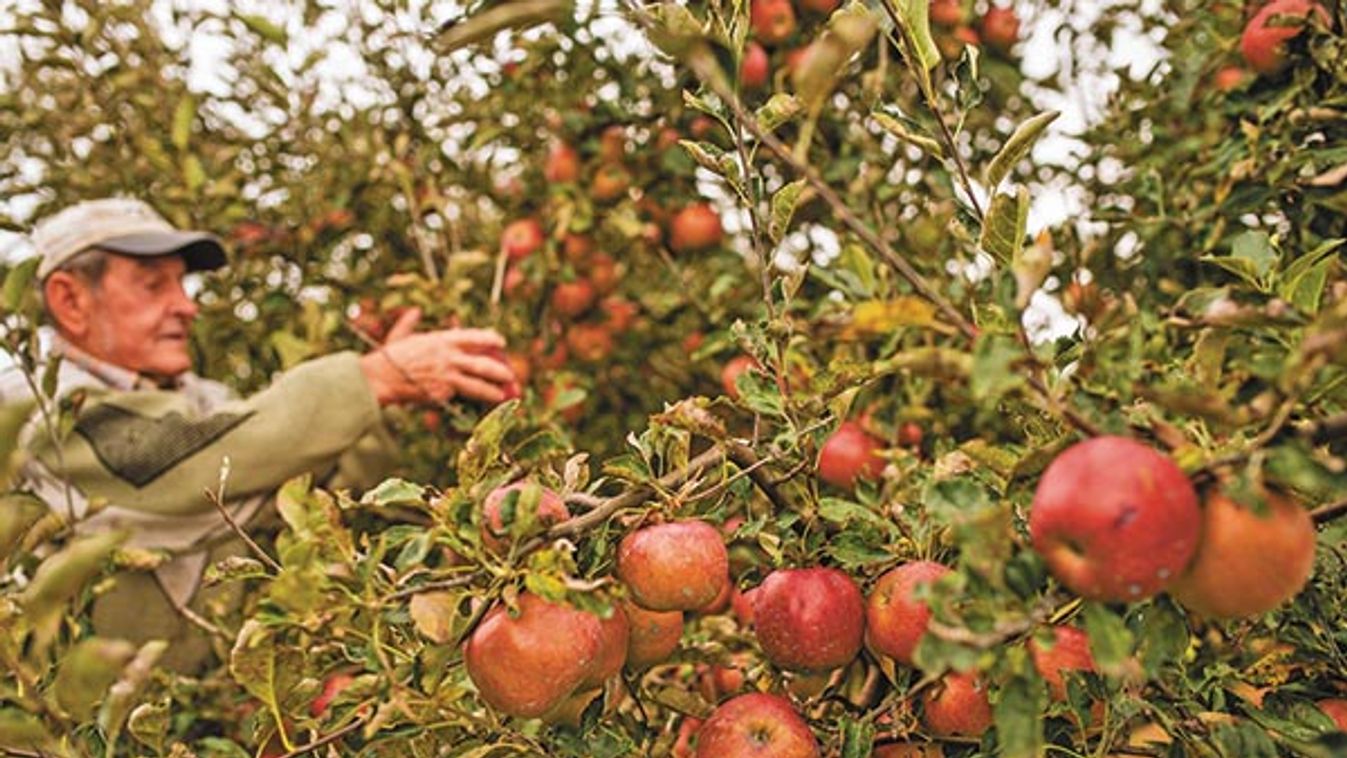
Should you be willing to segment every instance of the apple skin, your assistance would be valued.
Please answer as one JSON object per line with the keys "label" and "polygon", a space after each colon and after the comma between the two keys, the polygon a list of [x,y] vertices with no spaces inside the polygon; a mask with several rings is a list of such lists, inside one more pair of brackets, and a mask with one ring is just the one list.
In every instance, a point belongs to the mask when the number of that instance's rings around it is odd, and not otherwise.
{"label": "apple skin", "polygon": [[1139,442],[1118,436],[1102,436],[1075,444],[1057,456],[1041,477],[1028,520],[1034,549],[1044,557],[1052,574],[1070,590],[1087,599],[1133,603],[1150,597],[1166,587],[1186,568],[1195,553],[1201,529],[1201,515],[1195,491],[1186,476],[1170,458]]}
{"label": "apple skin", "polygon": [[695,519],[649,526],[628,534],[619,545],[616,566],[616,575],[628,587],[634,603],[651,611],[697,610],[716,600],[728,582],[728,553],[718,530],[706,522]]}
{"label": "apple skin", "polygon": [[740,86],[745,89],[757,89],[766,85],[770,77],[770,63],[765,49],[756,42],[750,41],[746,45],[740,68]]}
{"label": "apple skin", "polygon": [[992,7],[984,15],[981,20],[981,37],[989,46],[1003,54],[1007,54],[1018,40],[1019,36],[1019,20],[1013,9],[1002,7]]}
{"label": "apple skin", "polygon": [[534,218],[527,218],[514,221],[507,225],[502,233],[500,246],[509,260],[516,261],[521,260],[530,256],[542,248],[544,241],[544,232],[540,222]]}
{"label": "apple skin", "polygon": [[737,385],[738,376],[748,370],[760,370],[758,363],[752,356],[740,355],[731,359],[723,366],[720,377],[722,386],[726,395],[735,400],[739,399],[739,391]]}
{"label": "apple skin", "polygon": [[875,745],[871,753],[871,758],[944,758],[943,750],[938,743],[889,743],[880,745]]}
{"label": "apple skin", "polygon": [[580,159],[578,154],[571,146],[564,142],[558,141],[551,146],[547,155],[543,171],[544,177],[550,183],[572,183],[578,180],[580,175]]}
{"label": "apple skin", "polygon": [[1206,499],[1203,511],[1203,529],[1196,555],[1188,569],[1170,586],[1170,594],[1185,607],[1203,616],[1219,618],[1241,618],[1265,613],[1298,594],[1312,574],[1316,547],[1316,529],[1308,511],[1293,500],[1273,493],[1265,493],[1270,512],[1264,518],[1241,506],[1221,492],[1213,491]]}
{"label": "apple skin", "polygon": [[1288,63],[1286,43],[1303,33],[1303,26],[1268,26],[1274,16],[1293,16],[1308,19],[1311,13],[1317,15],[1321,23],[1327,25],[1331,21],[1323,6],[1310,0],[1274,0],[1259,10],[1247,24],[1241,36],[1240,49],[1243,56],[1253,70],[1264,75],[1274,75],[1281,72]]}
{"label": "apple skin", "polygon": [[499,605],[488,612],[465,646],[464,657],[467,673],[477,687],[482,699],[493,708],[508,715],[525,718],[539,717],[553,709],[573,693],[592,673],[603,652],[603,631],[598,616],[563,605],[552,603],[530,593],[521,593],[518,599],[519,618],[511,618],[504,606]]}
{"label": "apple skin", "polygon": [[913,594],[917,587],[934,582],[951,571],[947,566],[929,561],[918,561],[905,564],[887,572],[877,580],[867,601],[866,614],[866,641],[871,649],[906,665],[913,665],[913,654],[921,638],[926,632],[932,613],[925,602],[913,599]]}
{"label": "apple skin", "polygon": [[697,758],[816,758],[820,755],[818,744],[808,725],[787,700],[778,696],[762,693],[752,693],[736,697],[720,705],[700,728],[697,738]]}
{"label": "apple skin", "polygon": [[614,348],[614,340],[612,331],[606,324],[578,323],[568,327],[565,339],[569,353],[578,360],[587,363],[595,363],[603,360],[611,354]]}
{"label": "apple skin", "polygon": [[575,280],[557,283],[553,289],[551,297],[551,303],[554,311],[559,315],[565,318],[573,318],[582,314],[594,305],[597,294],[595,288],[587,279],[581,278]]}
{"label": "apple skin", "polygon": [[1339,698],[1327,698],[1320,700],[1316,703],[1320,710],[1330,717],[1336,724],[1339,730],[1347,733],[1347,699]]}
{"label": "apple skin", "polygon": [[731,595],[731,603],[735,617],[741,626],[747,629],[753,627],[755,619],[755,607],[759,589],[755,587],[745,591],[741,592],[736,589]]}
{"label": "apple skin", "polygon": [[680,723],[675,742],[670,753],[671,758],[693,758],[695,754],[694,742],[697,734],[704,722],[700,719],[689,716],[685,716]]}
{"label": "apple skin", "polygon": [[697,202],[687,205],[674,216],[670,223],[670,248],[676,252],[691,252],[707,249],[717,245],[722,241],[723,231],[720,216],[709,204]]}
{"label": "apple skin", "polygon": [[860,590],[850,576],[835,568],[816,567],[778,570],[769,575],[758,589],[754,612],[756,636],[765,656],[780,668],[794,671],[817,672],[844,666],[858,654],[863,640],[865,617],[865,605]]}
{"label": "apple skin", "polygon": [[679,646],[683,630],[683,613],[679,611],[650,611],[630,603],[624,603],[623,609],[629,620],[629,638],[625,666],[634,670],[644,669],[668,659]]}
{"label": "apple skin", "polygon": [[[483,505],[483,523],[482,538],[483,546],[497,554],[504,553],[508,546],[509,528],[503,521],[501,507],[508,493],[525,489],[529,484],[521,481],[493,490],[486,498]],[[570,513],[559,494],[547,487],[539,487],[540,491],[536,514],[538,523],[547,526],[570,519]]]}
{"label": "apple skin", "polygon": [[750,25],[756,39],[767,45],[779,44],[789,38],[796,28],[796,19],[794,10],[789,0],[750,0]]}
{"label": "apple skin", "polygon": [[1213,85],[1219,92],[1231,92],[1240,87],[1248,77],[1247,70],[1239,66],[1230,65],[1222,67],[1213,76]]}
{"label": "apple skin", "polygon": [[952,27],[963,24],[966,20],[965,13],[960,0],[931,0],[928,13],[930,21],[936,25]]}
{"label": "apple skin", "polygon": [[1059,702],[1067,700],[1067,690],[1064,672],[1075,671],[1094,672],[1096,668],[1086,633],[1078,628],[1066,626],[1057,626],[1052,629],[1054,643],[1051,648],[1043,647],[1034,637],[1029,640],[1028,649],[1035,668],[1048,686],[1052,699]]}
{"label": "apple skin", "polygon": [[322,691],[310,704],[310,715],[316,718],[320,718],[325,714],[333,700],[355,680],[354,675],[348,672],[338,672],[327,677],[324,681]]}
{"label": "apple skin", "polygon": [[877,454],[883,447],[883,443],[868,433],[856,422],[846,420],[825,441],[820,450],[818,462],[818,474],[820,479],[839,488],[850,489],[854,487],[858,479],[874,480],[880,477],[885,466],[885,460]]}
{"label": "apple skin", "polygon": [[600,687],[608,680],[622,671],[628,654],[631,633],[629,617],[620,606],[613,608],[609,618],[600,620],[601,641],[599,654],[588,676],[576,688],[581,691]]}
{"label": "apple skin", "polygon": [[631,174],[619,163],[607,163],[599,167],[590,185],[590,197],[597,202],[604,203],[615,201],[626,194],[631,182]]}
{"label": "apple skin", "polygon": [[992,710],[984,685],[974,675],[962,673],[951,673],[924,693],[922,720],[928,730],[934,735],[941,737],[963,737],[978,738],[990,728],[993,720]]}
{"label": "apple skin", "polygon": [[836,9],[841,0],[800,0],[801,7],[805,10],[820,14],[830,14]]}

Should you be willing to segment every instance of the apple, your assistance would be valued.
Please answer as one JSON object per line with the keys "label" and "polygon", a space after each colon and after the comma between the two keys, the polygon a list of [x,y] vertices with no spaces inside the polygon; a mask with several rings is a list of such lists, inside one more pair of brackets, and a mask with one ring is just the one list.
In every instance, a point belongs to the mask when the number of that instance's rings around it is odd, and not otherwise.
{"label": "apple", "polygon": [[567,233],[563,239],[562,246],[563,255],[568,262],[577,265],[585,262],[595,249],[595,243],[592,237],[586,235]]}
{"label": "apple", "polygon": [[889,743],[875,745],[871,753],[871,758],[944,758],[943,748],[937,743]]}
{"label": "apple", "polygon": [[1042,475],[1031,506],[1029,528],[1033,546],[1044,558],[1052,574],[1069,589],[1087,599],[1121,602],[1141,601],[1156,594],[1174,580],[1189,563],[1197,548],[1202,518],[1195,491],[1186,476],[1170,458],[1141,443],[1119,436],[1101,436],[1075,444],[1058,455]]}
{"label": "apple", "polygon": [[1317,701],[1317,706],[1336,723],[1337,727],[1341,731],[1347,732],[1347,699],[1339,698],[1328,698]]}
{"label": "apple", "polygon": [[1202,516],[1202,533],[1195,557],[1189,567],[1170,587],[1170,594],[1187,608],[1202,615],[1220,618],[1240,618],[1265,613],[1298,594],[1312,574],[1316,548],[1316,530],[1308,511],[1293,500],[1274,493],[1265,493],[1269,513],[1263,516],[1241,506],[1220,491],[1213,491],[1206,498]]}
{"label": "apple", "polygon": [[639,313],[639,305],[621,296],[610,296],[603,299],[599,305],[605,315],[607,327],[613,332],[624,333],[629,330]]}
{"label": "apple", "polygon": [[677,252],[689,252],[707,249],[718,245],[722,239],[723,231],[719,215],[708,203],[696,202],[688,205],[678,212],[671,221],[670,244],[671,249]]}
{"label": "apple", "polygon": [[591,676],[603,650],[603,629],[597,616],[524,592],[518,598],[519,616],[513,619],[502,604],[489,611],[467,642],[464,653],[466,669],[484,701],[496,710],[511,716],[530,718],[541,716],[560,704]]}
{"label": "apple", "polygon": [[[495,553],[500,554],[506,551],[510,531],[509,525],[517,516],[530,487],[538,490],[536,510],[536,521],[544,527],[567,520],[570,516],[569,510],[559,494],[548,488],[521,481],[492,490],[484,501],[482,540],[485,547]],[[509,521],[505,519],[502,510],[509,494],[518,491]]]}
{"label": "apple", "polygon": [[1213,84],[1218,91],[1225,92],[1231,92],[1241,87],[1248,77],[1248,71],[1241,66],[1230,65],[1220,68],[1213,76]]}
{"label": "apple", "polygon": [[649,610],[697,610],[714,601],[728,582],[728,554],[720,534],[713,526],[703,521],[694,519],[648,526],[626,535],[619,545],[616,564],[616,575],[629,589],[635,603]]}
{"label": "apple", "polygon": [[696,736],[704,722],[700,719],[689,716],[685,716],[680,723],[675,742],[670,753],[671,758],[693,758],[695,754],[695,746]]}
{"label": "apple", "polygon": [[723,613],[729,609],[731,600],[735,590],[733,583],[727,580],[722,591],[712,602],[701,608],[697,609],[698,613],[705,615],[717,615]]}
{"label": "apple", "polygon": [[865,605],[860,590],[850,576],[836,568],[814,567],[776,570],[769,575],[759,588],[754,610],[756,637],[766,657],[780,668],[796,671],[818,672],[844,666],[856,656],[862,646],[865,618]]}
{"label": "apple", "polygon": [[569,402],[563,406],[559,405],[562,401],[562,397],[573,389],[582,389],[579,384],[573,377],[565,376],[557,379],[543,388],[541,396],[544,407],[553,413],[560,415],[562,419],[573,425],[579,423],[584,416],[587,397],[583,397]]}
{"label": "apple", "polygon": [[741,626],[748,628],[754,626],[756,604],[759,588],[755,587],[741,593],[736,587],[731,596],[731,605],[735,616]]}
{"label": "apple", "polygon": [[736,697],[720,705],[700,728],[697,738],[697,758],[816,758],[820,755],[819,746],[808,725],[789,702],[781,697],[763,693],[752,693]]}
{"label": "apple", "polygon": [[950,673],[923,694],[923,709],[922,720],[927,729],[935,736],[979,738],[991,726],[993,719],[992,709],[984,685],[975,675],[963,673]]}
{"label": "apple", "polygon": [[597,294],[593,285],[587,279],[582,278],[571,281],[561,282],[554,286],[551,296],[552,309],[560,316],[564,318],[573,318],[582,314],[594,304]]}
{"label": "apple", "polygon": [[622,160],[626,153],[627,131],[623,126],[615,124],[605,128],[599,139],[599,156],[602,161],[609,163],[616,163]]}
{"label": "apple", "polygon": [[794,10],[789,0],[750,0],[750,23],[754,36],[761,42],[767,45],[779,44],[789,38],[795,29],[796,21]]}
{"label": "apple", "polygon": [[598,293],[604,295],[608,294],[615,290],[621,279],[621,273],[615,260],[610,256],[604,253],[595,253],[589,258],[588,268],[588,278]]}
{"label": "apple", "polygon": [[623,603],[623,610],[629,620],[629,638],[625,664],[628,668],[640,670],[668,659],[678,647],[683,631],[683,611],[650,611],[631,603]]}
{"label": "apple", "polygon": [[602,687],[607,680],[620,673],[626,661],[629,649],[631,632],[629,615],[619,606],[613,607],[610,618],[600,620],[600,651],[589,674],[577,687],[581,690]]}
{"label": "apple", "polygon": [[942,26],[954,27],[963,24],[965,20],[965,14],[961,0],[931,0],[929,8],[929,19],[932,23]]}
{"label": "apple", "polygon": [[507,225],[502,233],[500,244],[503,252],[511,260],[521,260],[533,254],[542,248],[544,241],[544,232],[540,222],[534,218],[525,218],[514,221]]}
{"label": "apple", "polygon": [[936,581],[950,572],[948,567],[932,561],[918,561],[905,564],[888,571],[877,580],[867,600],[866,613],[866,643],[875,652],[888,656],[905,665],[913,665],[913,654],[921,638],[926,632],[932,613],[925,602],[914,599],[914,592],[919,587]]}
{"label": "apple", "polygon": [[746,46],[741,63],[740,72],[740,86],[745,89],[757,89],[766,85],[770,77],[770,63],[765,49],[757,42],[749,41]]}
{"label": "apple", "polygon": [[829,14],[833,12],[839,4],[840,0],[800,0],[801,7],[805,10],[820,14]]}
{"label": "apple", "polygon": [[[1263,75],[1274,75],[1281,72],[1288,63],[1287,43],[1301,34],[1305,24],[1311,23],[1310,14],[1317,15],[1320,22],[1327,26],[1331,21],[1323,6],[1311,0],[1273,0],[1259,10],[1247,24],[1241,36],[1240,47],[1243,56],[1253,70]],[[1305,23],[1285,23],[1293,18],[1303,19]]]}
{"label": "apple", "polygon": [[572,183],[578,180],[580,175],[580,157],[573,147],[562,141],[553,142],[547,154],[543,171],[544,178],[550,183]]}
{"label": "apple", "polygon": [[698,689],[703,698],[710,703],[718,703],[723,696],[739,693],[743,688],[745,683],[746,656],[728,665],[713,664],[698,666]]}
{"label": "apple", "polygon": [[883,447],[883,442],[869,434],[856,422],[846,420],[825,441],[820,450],[817,467],[819,476],[822,480],[840,488],[849,489],[854,487],[858,479],[876,480],[880,477],[885,466],[885,460],[877,454]]}
{"label": "apple", "polygon": [[1028,649],[1035,668],[1046,683],[1053,700],[1061,702],[1067,700],[1067,689],[1064,674],[1069,671],[1094,672],[1096,668],[1086,633],[1078,628],[1067,626],[1052,627],[1054,641],[1051,647],[1043,647],[1035,637],[1029,640]]}
{"label": "apple", "polygon": [[613,334],[606,324],[581,323],[572,325],[566,333],[566,343],[570,353],[578,360],[588,363],[602,361],[612,353],[614,346]]}
{"label": "apple", "polygon": [[906,447],[915,448],[920,448],[924,435],[923,427],[915,422],[905,422],[900,427],[898,433],[899,443]]}
{"label": "apple", "polygon": [[631,175],[620,163],[605,163],[599,167],[592,181],[589,194],[595,202],[606,203],[614,201],[625,195],[631,182]]}
{"label": "apple", "polygon": [[348,672],[338,672],[327,677],[324,681],[322,690],[316,698],[310,703],[310,714],[315,718],[321,718],[327,711],[333,700],[355,680],[354,675]]}
{"label": "apple", "polygon": [[555,341],[549,352],[545,338],[539,337],[533,340],[530,347],[530,352],[533,361],[543,368],[555,370],[563,367],[569,359],[568,349],[562,340]]}
{"label": "apple", "polygon": [[1005,7],[992,7],[984,15],[981,20],[981,37],[992,48],[1004,54],[1008,54],[1019,37],[1019,20],[1013,9]]}
{"label": "apple", "polygon": [[722,369],[720,377],[722,386],[726,395],[735,400],[739,399],[739,391],[737,385],[737,378],[744,372],[750,370],[760,371],[760,367],[757,361],[752,356],[744,355],[739,355],[726,362]]}

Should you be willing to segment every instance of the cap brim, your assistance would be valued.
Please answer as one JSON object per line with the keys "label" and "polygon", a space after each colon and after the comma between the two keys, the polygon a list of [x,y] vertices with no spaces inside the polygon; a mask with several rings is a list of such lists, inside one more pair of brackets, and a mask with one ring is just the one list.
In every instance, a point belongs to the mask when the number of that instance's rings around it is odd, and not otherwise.
{"label": "cap brim", "polygon": [[140,257],[154,257],[175,254],[182,256],[189,271],[215,270],[226,265],[227,257],[223,245],[217,237],[206,232],[190,231],[161,231],[119,236],[99,241],[95,246],[115,253]]}

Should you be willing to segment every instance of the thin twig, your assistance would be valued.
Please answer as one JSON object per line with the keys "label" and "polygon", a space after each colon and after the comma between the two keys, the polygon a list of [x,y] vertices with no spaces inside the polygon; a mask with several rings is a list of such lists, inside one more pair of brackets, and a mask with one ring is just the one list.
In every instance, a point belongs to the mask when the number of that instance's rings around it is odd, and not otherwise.
{"label": "thin twig", "polygon": [[351,723],[326,735],[321,736],[312,742],[298,747],[287,753],[283,754],[280,758],[294,758],[312,752],[341,738],[361,727],[366,721],[366,716],[358,715]]}
{"label": "thin twig", "polygon": [[728,457],[748,475],[759,489],[764,493],[773,504],[777,511],[788,511],[793,510],[764,470],[763,466],[771,461],[771,458],[759,459],[755,452],[747,446],[733,441],[727,441],[726,446]]}
{"label": "thin twig", "polygon": [[1311,517],[1315,524],[1324,524],[1346,515],[1347,515],[1347,498],[1336,502],[1319,507],[1311,512]]}
{"label": "thin twig", "polygon": [[[277,573],[282,572],[282,566],[242,529],[222,501],[223,486],[224,478],[222,474],[221,485],[221,490],[218,494],[208,488],[204,489],[205,496],[219,512],[226,523],[236,535],[242,539],[252,552],[273,571]],[[226,459],[225,467],[229,466]]]}
{"label": "thin twig", "polygon": [[479,576],[479,572],[459,576],[452,579],[430,582],[399,590],[383,598],[384,603],[393,602],[426,592],[451,589],[468,585]]}

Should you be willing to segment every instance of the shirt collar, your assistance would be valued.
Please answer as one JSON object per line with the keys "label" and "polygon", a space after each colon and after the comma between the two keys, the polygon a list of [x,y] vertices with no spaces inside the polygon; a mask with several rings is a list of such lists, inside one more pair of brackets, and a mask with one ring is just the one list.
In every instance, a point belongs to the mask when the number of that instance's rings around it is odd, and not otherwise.
{"label": "shirt collar", "polygon": [[149,377],[94,357],[70,343],[58,333],[53,336],[52,352],[65,358],[96,377],[112,388],[123,391],[142,390],[178,389],[183,385],[184,377],[176,377],[168,381],[167,385],[156,382]]}

